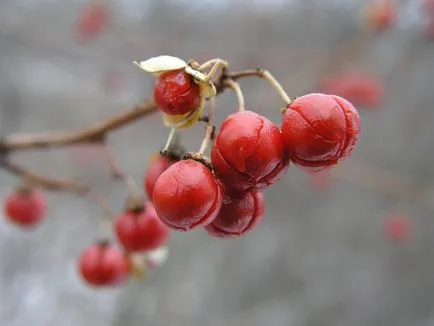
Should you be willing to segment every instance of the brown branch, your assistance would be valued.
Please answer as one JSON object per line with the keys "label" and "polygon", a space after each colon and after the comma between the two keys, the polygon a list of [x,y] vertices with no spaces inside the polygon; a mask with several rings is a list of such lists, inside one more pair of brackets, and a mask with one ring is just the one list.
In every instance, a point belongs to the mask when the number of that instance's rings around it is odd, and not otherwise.
{"label": "brown branch", "polygon": [[82,196],[87,194],[90,192],[90,188],[86,186],[76,183],[72,181],[53,178],[51,178],[34,173],[19,165],[6,160],[2,165],[6,170],[18,176],[19,176],[33,185],[49,190],[58,190],[70,192]]}
{"label": "brown branch", "polygon": [[131,110],[119,114],[109,118],[104,121],[91,126],[83,130],[66,132],[54,133],[22,134],[14,135],[4,138],[0,144],[0,149],[4,151],[8,151],[24,149],[68,146],[80,143],[93,142],[99,142],[103,140],[109,132],[113,131],[144,117],[156,111],[156,106],[152,100],[147,100],[144,104],[138,105]]}
{"label": "brown branch", "polygon": [[97,202],[106,216],[114,216],[115,214],[108,201],[105,197],[91,190],[90,187],[68,180],[53,178],[32,172],[17,164],[5,160],[1,165],[9,172],[20,177],[31,185],[48,190],[55,191],[63,191],[75,194],[75,195],[87,197]]}

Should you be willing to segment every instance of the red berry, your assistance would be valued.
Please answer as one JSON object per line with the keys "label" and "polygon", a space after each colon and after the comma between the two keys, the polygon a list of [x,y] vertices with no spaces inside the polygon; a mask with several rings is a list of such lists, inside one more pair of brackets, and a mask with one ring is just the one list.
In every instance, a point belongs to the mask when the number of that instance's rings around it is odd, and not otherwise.
{"label": "red berry", "polygon": [[77,25],[77,40],[82,42],[86,42],[99,35],[107,28],[108,24],[109,16],[109,12],[107,7],[101,4],[95,3],[90,2],[82,8]]}
{"label": "red berry", "polygon": [[173,164],[173,161],[165,157],[159,155],[153,159],[152,159],[145,173],[144,184],[144,188],[147,194],[149,200],[152,201],[152,197],[155,184],[162,173]]}
{"label": "red berry", "polygon": [[185,231],[208,224],[217,216],[222,202],[222,191],[214,176],[208,168],[203,164],[193,160],[189,159],[176,162],[164,172],[156,182],[153,194],[154,204],[158,215],[165,224],[174,229]]}
{"label": "red berry", "polygon": [[125,249],[130,252],[136,252],[153,250],[158,248],[165,244],[169,237],[169,230],[164,223],[162,223],[158,216],[152,203],[148,202],[143,210],[138,212],[134,211],[127,211],[118,217],[115,224],[115,231],[118,239]]}
{"label": "red berry", "polygon": [[368,24],[376,30],[381,31],[386,29],[394,25],[396,21],[397,15],[397,5],[395,0],[375,0],[369,5],[367,14]]}
{"label": "red berry", "polygon": [[4,208],[7,219],[12,222],[23,227],[33,227],[40,223],[44,219],[46,210],[46,201],[44,195],[40,191],[36,190],[23,189],[10,194],[6,199]]}
{"label": "red berry", "polygon": [[154,98],[157,105],[164,113],[171,115],[181,115],[192,111],[199,107],[201,99],[200,98],[200,86],[194,82],[193,77],[182,70],[174,70],[176,71],[171,71],[161,74],[157,80],[154,87]]}
{"label": "red berry", "polygon": [[223,203],[220,211],[216,218],[208,225],[205,228],[209,234],[219,238],[227,238],[236,237],[247,234],[250,231],[254,229],[263,218],[264,214],[265,206],[263,195],[259,192],[253,191],[242,193],[230,193],[225,191],[223,197]]}
{"label": "red berry", "polygon": [[345,98],[355,104],[372,108],[380,105],[383,99],[384,95],[383,96],[384,90],[383,85],[370,76],[359,73],[350,73],[338,76],[332,76],[323,81],[322,88],[325,93],[337,95]]}
{"label": "red berry", "polygon": [[390,215],[385,222],[384,227],[384,231],[386,236],[388,240],[395,242],[403,242],[408,240],[411,234],[412,230],[412,225],[408,217],[404,215]]}
{"label": "red berry", "polygon": [[128,259],[124,253],[112,245],[105,243],[97,243],[90,246],[84,251],[82,253],[79,259],[79,269],[82,277],[88,284],[99,287],[102,286],[111,286],[120,284],[126,281],[129,275],[129,264]]}
{"label": "red berry", "polygon": [[355,146],[359,136],[360,130],[360,120],[358,112],[350,102],[338,96],[313,93],[295,99],[289,106],[284,114],[282,124],[282,132],[286,148],[291,155],[291,159],[294,163],[311,172],[315,172],[331,168],[349,155]]}
{"label": "red berry", "polygon": [[277,126],[265,117],[251,111],[243,111],[232,114],[224,121],[218,134],[215,143],[211,156],[212,163],[217,176],[222,180],[224,184],[240,191],[263,189],[279,181],[286,172],[289,163],[289,159],[284,149],[284,144],[282,136]]}

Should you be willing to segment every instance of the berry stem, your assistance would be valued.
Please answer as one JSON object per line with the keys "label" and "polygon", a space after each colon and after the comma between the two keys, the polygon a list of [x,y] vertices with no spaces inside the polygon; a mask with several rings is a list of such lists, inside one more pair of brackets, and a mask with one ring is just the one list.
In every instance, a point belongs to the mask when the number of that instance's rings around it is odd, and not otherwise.
{"label": "berry stem", "polygon": [[243,93],[239,84],[240,83],[238,83],[231,79],[227,79],[226,81],[225,79],[225,84],[231,88],[236,94],[238,102],[238,111],[241,112],[245,110],[245,101]]}
{"label": "berry stem", "polygon": [[167,152],[171,146],[172,142],[173,141],[176,134],[176,128],[171,128],[168,138],[164,147],[161,152],[163,153],[167,153]]}
{"label": "berry stem", "polygon": [[275,89],[281,98],[285,103],[288,106],[292,101],[282,86],[276,79],[268,70],[260,69],[253,70],[247,70],[236,72],[228,73],[225,80],[230,79],[235,80],[247,77],[259,77],[269,82],[271,86]]}
{"label": "berry stem", "polygon": [[211,59],[199,66],[199,70],[202,71],[206,69],[211,66],[212,66],[210,70],[206,75],[205,77],[205,81],[210,81],[214,76],[220,66],[224,68],[225,70],[228,66],[228,62],[219,58],[214,58],[216,59]]}
{"label": "berry stem", "polygon": [[196,154],[203,155],[208,148],[210,140],[214,137],[213,136],[215,128],[213,124],[214,117],[215,113],[216,104],[215,97],[213,97],[209,100],[208,113],[208,120],[204,138],[202,142],[199,150]]}
{"label": "berry stem", "polygon": [[267,70],[262,70],[262,78],[268,81],[277,92],[280,96],[283,101],[285,102],[286,106],[290,105],[292,101],[282,86],[271,73]]}

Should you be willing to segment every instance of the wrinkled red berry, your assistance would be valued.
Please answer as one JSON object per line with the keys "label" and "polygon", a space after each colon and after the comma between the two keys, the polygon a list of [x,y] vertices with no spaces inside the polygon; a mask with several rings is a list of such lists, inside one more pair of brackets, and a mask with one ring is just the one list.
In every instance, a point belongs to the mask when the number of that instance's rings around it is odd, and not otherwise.
{"label": "wrinkled red berry", "polygon": [[84,6],[80,12],[77,24],[77,40],[80,42],[87,42],[96,37],[105,31],[108,25],[109,17],[109,10],[105,5],[97,3],[90,2]]}
{"label": "wrinkled red berry", "polygon": [[124,253],[112,245],[104,243],[97,243],[90,246],[84,251],[82,253],[79,259],[79,270],[82,277],[88,284],[98,287],[103,286],[112,286],[120,284],[126,281],[129,275],[129,264],[128,259]]}
{"label": "wrinkled red berry", "polygon": [[155,208],[160,219],[170,227],[178,230],[185,231],[208,224],[217,216],[222,202],[222,191],[214,176],[208,168],[203,164],[193,160],[189,159],[176,162],[166,170],[156,182],[153,194]]}
{"label": "wrinkled red berry", "polygon": [[134,211],[129,211],[125,212],[118,217],[115,224],[115,232],[119,241],[126,250],[130,252],[136,252],[154,250],[164,245],[168,241],[169,235],[169,230],[165,224],[158,217],[153,204],[149,201],[145,206],[144,210],[138,212]]}
{"label": "wrinkled red berry", "polygon": [[412,232],[412,226],[411,222],[407,216],[403,215],[390,215],[386,220],[384,225],[384,229],[385,235],[387,239],[393,242],[403,242],[408,240]]}
{"label": "wrinkled red berry", "polygon": [[284,113],[282,124],[282,132],[286,148],[289,152],[293,162],[308,171],[315,172],[326,169],[331,168],[349,155],[355,146],[359,136],[360,130],[360,120],[358,112],[350,102],[338,96],[313,93],[298,98],[293,101]]}
{"label": "wrinkled red berry", "polygon": [[44,196],[39,190],[22,189],[24,190],[19,190],[12,193],[7,197],[5,201],[4,212],[7,219],[12,222],[23,227],[33,227],[39,224],[44,219],[46,210],[46,201]]}
{"label": "wrinkled red berry", "polygon": [[224,190],[223,203],[220,211],[216,218],[209,225],[205,226],[206,231],[213,236],[220,238],[229,238],[236,237],[247,234],[250,231],[254,229],[263,218],[265,209],[265,205],[263,196],[260,192],[252,191],[241,193],[230,193]]}
{"label": "wrinkled red berry", "polygon": [[175,71],[171,71],[161,74],[157,80],[154,87],[154,98],[157,105],[164,113],[171,115],[182,115],[194,110],[200,105],[200,86],[194,82],[193,77],[182,70],[177,70]]}
{"label": "wrinkled red berry", "polygon": [[373,108],[379,106],[383,100],[384,94],[384,89],[382,84],[375,79],[367,75],[360,73],[349,73],[344,75],[331,76],[322,82],[322,90],[326,93],[336,95],[343,97],[354,104]]}
{"label": "wrinkled red berry", "polygon": [[289,164],[289,158],[285,152],[283,140],[282,136],[277,126],[265,117],[251,111],[242,111],[230,115],[223,123],[219,132],[218,132],[211,156],[212,163],[217,176],[222,180],[224,184],[240,191],[264,189],[280,180],[286,172]]}
{"label": "wrinkled red berry", "polygon": [[162,173],[173,164],[173,161],[169,159],[158,154],[159,155],[152,159],[145,173],[144,184],[144,188],[147,194],[149,200],[152,201],[152,197],[155,184]]}

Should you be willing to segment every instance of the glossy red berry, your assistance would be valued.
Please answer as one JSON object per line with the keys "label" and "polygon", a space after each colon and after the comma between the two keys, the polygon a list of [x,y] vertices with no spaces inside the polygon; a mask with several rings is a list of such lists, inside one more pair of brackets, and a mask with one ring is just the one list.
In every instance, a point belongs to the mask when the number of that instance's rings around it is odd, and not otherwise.
{"label": "glossy red berry", "polygon": [[374,108],[379,106],[383,100],[384,96],[384,87],[380,82],[368,75],[360,73],[350,73],[342,75],[332,76],[322,82],[322,90],[326,93],[336,95],[343,97],[355,105],[366,106],[364,107]]}
{"label": "glossy red berry", "polygon": [[185,231],[208,224],[216,217],[220,209],[222,201],[222,191],[214,176],[211,172],[205,165],[194,160],[189,159],[176,162],[166,170],[156,182],[153,194],[154,205],[158,215],[165,224],[174,229]]}
{"label": "glossy red berry", "polygon": [[80,42],[87,42],[104,32],[108,25],[109,17],[109,10],[105,5],[91,2],[84,6],[81,11],[79,17],[77,24],[77,40]]}
{"label": "glossy red berry", "polygon": [[408,241],[410,237],[412,232],[412,225],[410,220],[407,216],[403,215],[390,215],[386,220],[384,226],[384,232],[387,239],[393,242],[403,242]]}
{"label": "glossy red berry", "polygon": [[162,173],[170,167],[173,163],[173,161],[166,157],[164,157],[158,154],[156,157],[151,160],[149,165],[145,173],[144,184],[144,188],[149,200],[152,201],[153,192],[155,184]]}
{"label": "glossy red berry", "polygon": [[169,230],[165,224],[158,217],[153,204],[149,201],[142,211],[129,211],[125,212],[117,218],[115,225],[115,232],[119,241],[128,252],[137,252],[153,250],[163,246],[168,241],[169,235]]}
{"label": "glossy red berry", "polygon": [[345,99],[338,96],[313,93],[298,98],[293,101],[284,113],[282,124],[282,132],[286,148],[289,153],[293,162],[304,169],[311,172],[315,172],[331,168],[345,158],[348,157],[355,146],[359,136],[360,130],[360,119],[357,111],[352,104]]}
{"label": "glossy red berry", "polygon": [[128,259],[124,253],[112,245],[105,243],[97,243],[90,246],[84,251],[82,253],[79,259],[79,270],[82,278],[89,284],[97,287],[106,286],[112,286],[120,284],[126,281],[129,275],[129,264]]}
{"label": "glossy red berry", "polygon": [[176,70],[167,72],[160,75],[155,84],[154,89],[154,98],[157,105],[164,113],[171,115],[181,115],[193,111],[199,107],[201,99],[200,98],[200,86],[194,82],[193,77],[182,70]]}
{"label": "glossy red berry", "polygon": [[21,189],[10,194],[5,201],[4,212],[7,219],[13,223],[25,227],[33,227],[39,224],[44,219],[46,210],[46,201],[44,196],[39,190]]}
{"label": "glossy red berry", "polygon": [[229,238],[241,236],[246,234],[255,228],[262,220],[264,216],[265,206],[263,195],[259,192],[255,191],[250,191],[243,193],[228,192],[224,190],[223,203],[220,211],[216,218],[208,225],[205,228],[208,233],[215,237],[222,238]]}
{"label": "glossy red berry", "polygon": [[212,164],[217,175],[225,185],[240,191],[263,189],[279,181],[287,171],[289,159],[284,149],[284,145],[282,136],[277,126],[265,117],[251,111],[243,111],[232,114],[224,121],[218,134],[211,155]]}

